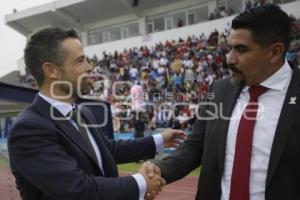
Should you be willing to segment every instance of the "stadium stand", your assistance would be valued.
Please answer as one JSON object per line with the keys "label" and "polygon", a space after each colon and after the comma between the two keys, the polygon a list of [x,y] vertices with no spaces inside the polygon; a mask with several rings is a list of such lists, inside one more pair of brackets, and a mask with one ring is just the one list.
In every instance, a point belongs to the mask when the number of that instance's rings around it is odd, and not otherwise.
{"label": "stadium stand", "polygon": [[[107,53],[103,51],[103,56],[101,60],[95,55],[89,60],[94,67],[95,82],[89,96],[93,98],[99,99],[110,102],[112,105],[115,117],[124,119],[129,117],[133,111],[131,103],[135,103],[130,91],[131,86],[140,84],[143,92],[142,103],[152,102],[145,108],[148,120],[148,128],[165,127],[190,128],[194,120],[195,114],[195,104],[199,103],[207,94],[208,87],[214,80],[230,76],[230,72],[227,68],[226,63],[226,55],[228,52],[228,48],[226,44],[228,30],[220,33],[216,30],[206,37],[203,33],[199,36],[192,35],[184,39],[165,41],[165,43],[159,43],[152,47],[143,46],[126,49],[122,52]],[[291,16],[291,20],[294,21],[291,47],[288,52],[287,59],[295,65],[299,65],[299,59],[298,57],[300,45],[300,21]],[[128,120],[121,120],[118,131],[126,132],[131,131],[133,127],[133,123],[128,123]],[[35,87],[34,81],[30,74],[27,74],[18,81]],[[162,103],[166,104],[166,102],[172,105],[176,102],[183,103],[175,109],[174,114],[170,113],[170,108],[166,110],[168,106],[160,107]]]}
{"label": "stadium stand", "polygon": [[[214,5],[206,1],[197,4],[189,0],[186,6],[177,1],[170,8],[166,8],[163,2],[151,7],[141,0],[134,8],[126,7],[127,11],[135,14],[137,18],[145,17],[143,27],[137,32],[150,34],[140,35],[143,39],[147,36],[150,41],[138,42],[134,35],[127,35],[130,39],[122,37],[113,39],[113,31],[108,34],[109,40],[105,40],[106,35],[103,31],[111,28],[93,28],[80,29],[80,21],[89,20],[94,23],[103,19],[84,17],[80,20],[67,14],[72,11],[71,5],[78,9],[84,6],[91,8],[90,2],[73,1],[59,1],[39,7],[41,12],[52,21],[53,14],[63,19],[64,25],[76,28],[81,35],[82,41],[90,58],[90,62],[94,67],[95,83],[88,97],[107,101],[111,104],[116,132],[128,132],[134,129],[134,121],[130,120],[135,109],[136,103],[146,105],[142,107],[148,122],[146,128],[152,130],[167,127],[180,128],[189,130],[195,119],[195,105],[205,97],[209,86],[214,80],[230,76],[230,72],[226,67],[226,57],[228,50],[226,42],[229,31],[226,22],[230,21],[230,15],[243,9],[247,9],[269,2],[264,0],[256,1],[249,0],[240,2],[232,0],[235,4],[226,5],[223,1],[216,1]],[[300,24],[298,13],[294,13],[293,8],[297,6],[298,1],[281,5],[288,10],[294,23],[293,40],[286,59],[299,66],[300,42],[299,36]],[[7,16],[6,21],[8,25],[27,36],[37,28],[21,20],[26,16],[35,21],[39,15],[38,8],[32,8],[32,13],[30,14],[21,11]],[[14,82],[35,87],[37,86],[31,75],[25,70],[25,74],[10,78]],[[165,11],[169,14],[163,16],[164,26],[160,28],[152,16],[154,8],[158,9],[159,5],[164,7],[159,12]],[[133,97],[131,87],[141,86],[142,96],[137,99]],[[205,8],[211,15],[198,19],[202,15],[198,13],[200,8]],[[119,29],[121,33],[127,23],[123,23],[117,18],[111,22],[125,24]],[[190,8],[186,11],[187,5],[192,5],[197,8],[197,12],[191,12]],[[218,29],[209,28],[204,30],[203,27],[208,24],[218,27]],[[167,29],[180,29],[185,34],[179,35],[175,31]],[[139,11],[148,10],[151,14],[139,15]],[[23,29],[26,25],[26,31],[15,24],[23,22]],[[168,21],[171,17],[173,22],[168,27]],[[158,35],[162,40],[150,38]],[[49,9],[53,6],[57,9],[53,12]],[[169,35],[176,35],[177,39],[172,39]],[[109,7],[114,5],[108,3],[103,5]],[[289,1],[277,1],[277,3],[285,3]],[[99,30],[101,34],[97,33],[91,30]],[[168,32],[168,39],[163,40]],[[96,41],[96,38],[101,36],[102,39]],[[182,11],[173,12],[175,8]],[[122,42],[128,40],[124,47]],[[187,16],[180,15],[183,11]],[[223,17],[225,20],[215,20]],[[206,20],[214,21],[200,23]],[[195,17],[195,21],[191,20],[192,16]],[[132,42],[138,44],[133,47]],[[154,25],[149,30],[149,25]],[[195,14],[189,16],[190,12]],[[221,27],[217,22],[223,24]],[[198,30],[193,34],[197,28],[202,30]],[[189,33],[190,29],[194,30]]]}

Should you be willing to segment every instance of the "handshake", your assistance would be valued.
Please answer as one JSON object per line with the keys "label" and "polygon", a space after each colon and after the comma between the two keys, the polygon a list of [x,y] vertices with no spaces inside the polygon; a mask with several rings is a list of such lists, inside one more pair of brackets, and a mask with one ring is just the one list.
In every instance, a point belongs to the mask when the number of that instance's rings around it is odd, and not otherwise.
{"label": "handshake", "polygon": [[[162,186],[166,186],[166,182],[161,176],[161,172],[159,168],[155,165],[149,161],[143,164],[139,170],[139,173],[143,176],[146,181],[147,185],[147,190],[144,198],[147,200],[151,200],[154,199],[157,194],[161,191],[162,191]],[[179,130],[170,129],[168,130],[167,130],[162,133],[161,134],[163,138],[165,148],[173,147],[177,147],[178,146],[186,139],[186,135],[183,131]]]}
{"label": "handshake", "polygon": [[144,199],[149,200],[150,200],[154,199],[157,194],[162,191],[162,187],[166,185],[166,181],[161,177],[161,173],[159,167],[158,167],[149,161],[148,161],[144,163],[143,164],[139,170],[139,173],[142,174],[142,175],[146,181],[147,185],[147,189],[145,194]]}

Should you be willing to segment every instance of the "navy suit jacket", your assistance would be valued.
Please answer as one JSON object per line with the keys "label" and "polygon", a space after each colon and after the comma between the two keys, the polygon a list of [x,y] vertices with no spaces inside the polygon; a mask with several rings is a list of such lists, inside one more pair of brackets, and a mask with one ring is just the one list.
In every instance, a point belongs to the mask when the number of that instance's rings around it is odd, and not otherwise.
{"label": "navy suit jacket", "polygon": [[[8,147],[11,167],[12,171],[16,178],[16,183],[23,200],[106,200],[129,199],[138,199],[139,193],[138,185],[132,176],[122,177],[118,177],[117,163],[123,163],[130,162],[142,159],[153,158],[155,155],[155,145],[153,137],[147,137],[136,140],[130,140],[126,141],[122,140],[116,141],[109,139],[103,134],[100,128],[89,128],[98,146],[101,153],[105,177],[101,171],[96,160],[95,160],[86,144],[74,126],[59,113],[55,108],[51,109],[51,105],[39,96],[37,96],[32,105],[23,111],[17,118],[11,128],[8,140]],[[87,124],[97,124],[97,120],[91,111],[86,108],[82,108],[82,114]],[[54,120],[51,116],[52,110],[54,116],[63,120]]]}

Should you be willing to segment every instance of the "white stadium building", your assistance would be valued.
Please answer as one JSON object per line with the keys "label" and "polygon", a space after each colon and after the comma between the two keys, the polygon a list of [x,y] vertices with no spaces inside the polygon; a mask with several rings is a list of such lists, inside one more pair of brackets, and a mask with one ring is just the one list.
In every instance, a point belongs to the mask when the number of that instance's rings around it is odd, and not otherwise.
{"label": "white stadium building", "polygon": [[[59,26],[67,28],[75,28],[79,34],[88,56],[96,55],[100,59],[103,51],[109,52],[122,51],[126,48],[145,46],[152,46],[159,42],[181,38],[193,35],[199,36],[202,32],[207,35],[216,29],[223,32],[228,26],[234,15],[227,16],[228,10],[238,13],[243,10],[247,0],[112,0],[108,1],[102,0],[59,0],[53,2],[8,14],[5,18],[6,24],[26,37],[30,36],[35,31],[46,27]],[[283,9],[289,14],[294,15],[297,19],[300,18],[300,0],[266,0],[270,2],[280,3]],[[209,20],[210,15],[216,11],[223,17],[215,20]],[[24,69],[24,64],[19,61],[18,63],[21,73]],[[180,18],[181,24],[177,24]]]}

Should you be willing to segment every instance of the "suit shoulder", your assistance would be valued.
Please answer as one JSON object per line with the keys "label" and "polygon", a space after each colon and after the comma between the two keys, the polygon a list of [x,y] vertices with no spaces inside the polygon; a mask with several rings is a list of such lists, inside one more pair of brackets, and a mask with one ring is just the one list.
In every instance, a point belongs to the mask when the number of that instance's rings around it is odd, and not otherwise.
{"label": "suit shoulder", "polygon": [[35,121],[41,118],[39,117],[37,112],[32,105],[26,108],[18,114],[14,122],[15,123],[16,123],[24,121]]}
{"label": "suit shoulder", "polygon": [[31,105],[18,114],[18,115],[14,121],[13,122],[11,129],[12,130],[16,127],[22,126],[26,126],[26,127],[30,126],[34,127],[51,126],[51,121],[42,116],[34,107],[34,106]]}
{"label": "suit shoulder", "polygon": [[219,86],[230,85],[228,84],[232,85],[231,80],[230,82],[231,78],[232,77],[227,77],[223,79],[218,79],[213,82],[213,85],[218,86]]}
{"label": "suit shoulder", "polygon": [[232,83],[231,82],[231,77],[227,77],[227,78],[215,80],[211,86],[211,89],[210,90],[215,92],[220,91],[218,90],[224,91],[225,89],[232,88],[234,87]]}

